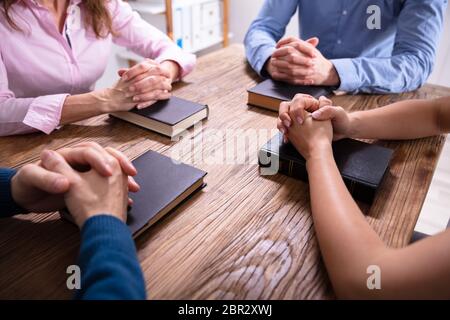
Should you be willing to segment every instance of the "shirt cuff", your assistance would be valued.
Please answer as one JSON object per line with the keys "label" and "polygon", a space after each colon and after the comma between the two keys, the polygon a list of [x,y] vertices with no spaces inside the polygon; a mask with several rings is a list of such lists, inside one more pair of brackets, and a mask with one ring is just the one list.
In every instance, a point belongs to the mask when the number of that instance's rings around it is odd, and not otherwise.
{"label": "shirt cuff", "polygon": [[156,62],[161,63],[168,60],[176,62],[180,66],[181,70],[181,74],[179,80],[183,78],[193,71],[196,63],[196,55],[185,52],[180,49],[171,49],[173,48],[167,50],[160,56],[156,60]]}
{"label": "shirt cuff", "polygon": [[19,206],[14,200],[12,196],[11,189],[11,181],[14,176],[17,172],[16,170],[8,169],[1,169],[0,172],[0,217],[6,218],[7,217],[11,217],[17,214],[27,213],[27,211]]}
{"label": "shirt cuff", "polygon": [[353,59],[333,59],[329,61],[331,61],[335,67],[338,74],[340,78],[340,87],[336,90],[347,92],[356,92],[360,88],[361,84],[360,80],[358,78],[357,74],[357,70],[352,60]]}
{"label": "shirt cuff", "polygon": [[272,56],[276,49],[274,47],[270,46],[266,46],[258,50],[258,58],[255,60],[254,69],[261,77],[266,78],[268,77],[268,73],[264,70],[265,65],[268,60]]}
{"label": "shirt cuff", "polygon": [[61,115],[63,106],[68,94],[61,94],[57,95],[52,95],[39,97],[33,100],[23,121],[24,124],[48,134],[55,130],[60,124]]}

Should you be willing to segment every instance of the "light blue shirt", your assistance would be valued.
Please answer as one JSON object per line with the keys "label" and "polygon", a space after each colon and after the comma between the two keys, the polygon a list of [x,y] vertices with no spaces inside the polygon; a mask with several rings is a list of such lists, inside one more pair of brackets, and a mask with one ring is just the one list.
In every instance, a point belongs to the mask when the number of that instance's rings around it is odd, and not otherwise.
{"label": "light blue shirt", "polygon": [[[333,63],[341,79],[340,90],[352,93],[362,92],[369,93],[396,93],[415,90],[424,84],[432,71],[443,23],[443,16],[447,6],[447,0],[266,0],[256,20],[252,23],[246,36],[245,43],[248,61],[261,76],[265,64],[273,53],[277,42],[284,36],[286,27],[298,8],[300,24],[300,37],[305,40],[317,36],[320,40],[318,48],[324,56]],[[378,6],[380,14],[378,20],[375,12],[367,9],[373,5]],[[376,30],[377,22],[381,28]]]}

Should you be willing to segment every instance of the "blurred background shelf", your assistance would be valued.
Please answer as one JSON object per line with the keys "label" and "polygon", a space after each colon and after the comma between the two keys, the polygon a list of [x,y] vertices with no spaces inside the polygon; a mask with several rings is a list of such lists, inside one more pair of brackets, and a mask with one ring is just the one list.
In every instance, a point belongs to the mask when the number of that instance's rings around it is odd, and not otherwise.
{"label": "blurred background shelf", "polygon": [[[132,8],[136,11],[146,20],[153,24],[159,17],[163,17],[163,22],[166,33],[179,47],[188,52],[195,53],[217,46],[225,47],[229,45],[230,40],[232,36],[229,31],[229,0],[131,0],[128,1]],[[118,50],[117,54],[118,58],[128,60],[131,66],[143,58],[127,50]]]}

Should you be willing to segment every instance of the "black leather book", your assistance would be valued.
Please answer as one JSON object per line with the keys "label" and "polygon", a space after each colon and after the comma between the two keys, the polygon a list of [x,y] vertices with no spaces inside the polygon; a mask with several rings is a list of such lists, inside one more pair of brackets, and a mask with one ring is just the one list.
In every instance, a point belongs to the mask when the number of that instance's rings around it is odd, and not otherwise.
{"label": "black leather book", "polygon": [[299,93],[308,94],[316,98],[323,96],[329,96],[332,92],[332,88],[320,86],[297,86],[275,81],[271,79],[267,79],[251,89],[248,90],[248,104],[251,105],[268,109],[274,111],[279,111],[279,105],[284,101],[290,101]]}
{"label": "black leather book", "polygon": [[176,163],[171,159],[156,152],[150,151],[132,162],[138,170],[138,174],[135,179],[141,188],[140,192],[129,195],[134,202],[133,206],[129,210],[127,223],[135,236],[137,236],[150,227],[173,209],[189,197],[196,191],[204,187],[204,178],[207,173],[191,166],[181,163]]}
{"label": "black leather book", "polygon": [[175,97],[173,97],[168,100],[160,101],[153,105],[145,109],[139,110],[135,109],[129,112],[120,112],[111,114],[112,116],[132,123],[142,127],[162,134],[169,137],[173,138],[202,120],[207,118],[209,114],[209,110],[208,106]]}
{"label": "black leather book", "polygon": [[[149,228],[196,192],[205,186],[204,179],[207,173],[188,165],[180,163],[175,163],[172,159],[153,151],[149,151],[132,162],[138,171],[138,175],[135,178],[136,182],[140,185],[141,189],[138,193],[130,193],[130,197],[134,202],[133,206],[129,209],[128,213],[127,224],[134,237],[137,237]],[[61,216],[68,220],[73,222],[69,212],[65,210],[61,212]]]}
{"label": "black leather book", "polygon": [[[365,143],[355,140],[345,139],[333,143],[333,149],[334,157],[340,172],[347,187],[355,199],[371,204],[387,170],[391,159],[393,155],[393,150],[379,146]],[[278,134],[264,146],[261,149],[259,153],[259,162],[261,167],[266,169],[267,174],[272,174],[281,173],[307,182],[308,178],[305,159],[299,154],[292,144],[283,142],[282,134]]]}

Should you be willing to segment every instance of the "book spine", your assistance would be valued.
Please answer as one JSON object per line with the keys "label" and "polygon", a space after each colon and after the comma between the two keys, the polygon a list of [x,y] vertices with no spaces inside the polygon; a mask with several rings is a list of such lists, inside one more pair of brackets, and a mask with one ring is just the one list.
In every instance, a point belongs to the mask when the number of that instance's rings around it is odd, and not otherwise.
{"label": "book spine", "polygon": [[[354,199],[370,204],[372,203],[375,197],[376,191],[377,190],[372,187],[364,184],[357,181],[353,180],[343,177],[344,183]],[[308,182],[308,175],[305,163],[300,162],[283,158],[279,158],[279,164],[278,173],[306,182]],[[266,156],[264,157],[267,159],[272,159],[275,155],[265,152]],[[264,167],[270,167],[271,164],[262,164],[260,161],[260,165]]]}

